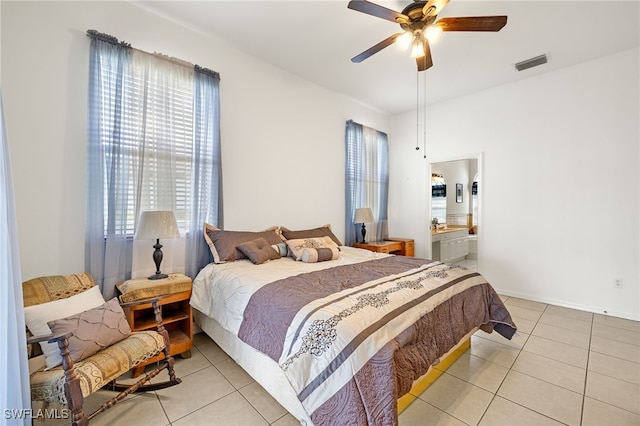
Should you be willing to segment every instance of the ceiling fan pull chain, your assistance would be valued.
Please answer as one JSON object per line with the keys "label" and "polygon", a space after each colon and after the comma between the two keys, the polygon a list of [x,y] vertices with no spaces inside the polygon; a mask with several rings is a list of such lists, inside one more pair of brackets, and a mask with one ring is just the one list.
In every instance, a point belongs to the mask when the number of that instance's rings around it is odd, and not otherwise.
{"label": "ceiling fan pull chain", "polygon": [[420,73],[416,72],[416,148],[415,148],[417,152],[420,148],[419,147],[419,74]]}
{"label": "ceiling fan pull chain", "polygon": [[427,117],[426,107],[427,103],[427,85],[426,72],[423,72],[424,80],[424,100],[423,109],[424,107],[423,114],[424,112],[423,129],[424,133],[423,140],[423,145],[424,159],[426,159],[427,158],[426,153],[426,139]]}

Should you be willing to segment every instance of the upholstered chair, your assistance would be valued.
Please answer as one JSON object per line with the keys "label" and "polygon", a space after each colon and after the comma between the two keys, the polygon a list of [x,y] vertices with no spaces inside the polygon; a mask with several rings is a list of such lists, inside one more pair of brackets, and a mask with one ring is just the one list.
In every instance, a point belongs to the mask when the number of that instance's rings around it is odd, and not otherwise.
{"label": "upholstered chair", "polygon": [[[174,360],[170,355],[169,336],[162,323],[161,314],[157,299],[147,300],[120,305],[117,298],[105,302],[91,275],[82,273],[65,276],[51,276],[32,279],[23,283],[23,294],[29,351],[31,397],[33,401],[67,404],[72,425],[86,425],[93,417],[109,408],[133,392],[157,390],[178,384],[182,381],[175,376]],[[152,304],[157,330],[131,332],[122,307],[140,303]],[[161,358],[154,367],[132,384],[119,384],[115,380],[137,365],[154,357]],[[84,413],[83,406],[86,397],[103,388],[119,392],[92,413]],[[151,384],[151,379],[165,369],[169,372],[169,380]]]}

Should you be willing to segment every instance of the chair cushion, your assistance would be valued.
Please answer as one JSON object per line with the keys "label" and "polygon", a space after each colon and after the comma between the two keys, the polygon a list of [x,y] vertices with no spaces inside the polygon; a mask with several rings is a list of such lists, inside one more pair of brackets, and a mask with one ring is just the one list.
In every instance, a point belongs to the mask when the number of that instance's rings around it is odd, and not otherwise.
{"label": "chair cushion", "polygon": [[[133,333],[123,340],[79,362],[74,364],[75,372],[79,379],[82,392],[85,397],[95,392],[110,382],[125,373],[138,364],[147,360],[158,354],[165,346],[163,336],[154,331],[143,331]],[[60,366],[53,369],[35,372],[31,376],[31,396],[32,400],[55,402],[66,404],[66,398],[64,394],[64,370]]]}
{"label": "chair cushion", "polygon": [[179,293],[191,290],[192,286],[192,279],[182,274],[169,274],[167,278],[155,280],[149,280],[147,277],[128,280],[122,283],[116,284],[117,290],[121,293],[120,300],[123,303],[142,300],[164,295]]}

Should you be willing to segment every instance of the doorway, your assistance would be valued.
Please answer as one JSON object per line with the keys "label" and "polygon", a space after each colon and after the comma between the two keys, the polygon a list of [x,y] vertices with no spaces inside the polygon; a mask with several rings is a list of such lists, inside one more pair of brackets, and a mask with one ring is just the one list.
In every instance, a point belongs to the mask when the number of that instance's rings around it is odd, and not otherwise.
{"label": "doorway", "polygon": [[[427,258],[442,260],[448,263],[455,263],[473,270],[479,270],[481,266],[480,242],[482,231],[482,199],[483,153],[476,154],[437,158],[433,159],[429,164],[427,178],[429,183],[428,200],[428,216],[425,220],[427,248]],[[461,235],[465,235],[463,229],[467,230],[467,241],[463,241],[467,249],[452,255],[448,255],[441,259],[445,252],[442,240],[455,237],[459,239]],[[432,190],[432,176],[436,176],[438,182],[446,181],[445,200],[442,199],[442,187]],[[438,218],[436,226],[434,217]],[[443,214],[443,205],[446,206]],[[434,216],[434,207],[437,211]],[[441,223],[444,216],[445,222]]]}

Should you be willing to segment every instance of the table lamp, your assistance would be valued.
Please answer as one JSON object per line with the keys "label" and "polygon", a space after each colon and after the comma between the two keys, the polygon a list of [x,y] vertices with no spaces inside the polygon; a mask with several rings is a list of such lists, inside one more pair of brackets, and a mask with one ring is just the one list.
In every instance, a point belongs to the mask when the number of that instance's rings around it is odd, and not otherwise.
{"label": "table lamp", "polygon": [[174,212],[172,211],[144,211],[141,215],[139,224],[135,234],[135,239],[156,239],[155,250],[153,254],[153,258],[156,268],[156,273],[147,278],[153,280],[166,278],[169,276],[160,272],[160,265],[163,258],[163,254],[161,250],[162,246],[159,241],[160,239],[171,238],[176,238],[180,237]]}
{"label": "table lamp", "polygon": [[357,208],[355,212],[355,218],[354,223],[362,223],[361,233],[362,235],[362,243],[365,243],[366,229],[365,222],[374,222],[374,219],[371,208]]}

